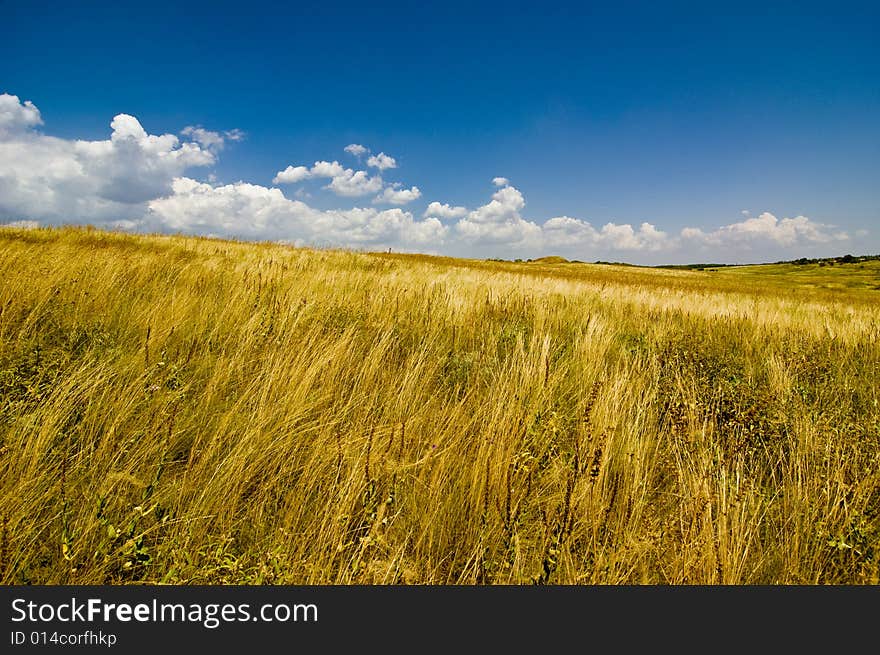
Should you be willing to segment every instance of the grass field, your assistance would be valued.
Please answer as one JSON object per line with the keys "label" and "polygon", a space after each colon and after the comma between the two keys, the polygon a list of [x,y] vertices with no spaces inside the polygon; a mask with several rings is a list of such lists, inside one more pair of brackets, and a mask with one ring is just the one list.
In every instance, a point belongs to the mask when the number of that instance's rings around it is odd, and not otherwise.
{"label": "grass field", "polygon": [[463,584],[682,583],[879,583],[880,558],[880,261],[829,267],[777,265],[693,271],[547,262],[514,263],[304,249],[193,238],[122,235],[83,229],[2,230],[0,243],[0,579],[4,583],[459,583]]}

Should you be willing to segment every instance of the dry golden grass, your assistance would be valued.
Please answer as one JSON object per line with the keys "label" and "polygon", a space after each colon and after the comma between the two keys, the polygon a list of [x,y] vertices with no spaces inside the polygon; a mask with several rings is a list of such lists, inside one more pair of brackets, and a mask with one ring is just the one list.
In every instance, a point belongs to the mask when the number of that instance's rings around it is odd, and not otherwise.
{"label": "dry golden grass", "polygon": [[81,229],[4,231],[0,231],[0,577],[4,584],[111,583],[875,583],[880,575],[880,290],[827,290],[782,274],[677,271],[545,262],[522,264],[326,251],[179,237],[129,236]]}

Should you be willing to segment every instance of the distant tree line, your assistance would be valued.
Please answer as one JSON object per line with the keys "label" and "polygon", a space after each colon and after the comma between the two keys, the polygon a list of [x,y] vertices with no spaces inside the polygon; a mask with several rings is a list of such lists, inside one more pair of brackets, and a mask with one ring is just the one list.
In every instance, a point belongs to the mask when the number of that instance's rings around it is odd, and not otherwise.
{"label": "distant tree line", "polygon": [[780,262],[774,262],[779,264],[786,263],[796,265],[818,264],[821,266],[825,265],[846,264],[860,263],[868,261],[875,261],[880,260],[880,255],[872,255],[854,256],[848,253],[847,255],[828,258],[802,258],[795,260]]}
{"label": "distant tree line", "polygon": [[[804,265],[818,264],[820,266],[833,266],[837,264],[854,264],[880,260],[880,254],[856,256],[849,254],[841,256],[824,258],[801,258],[793,260],[785,260],[773,262],[768,262],[768,264],[779,265],[786,264],[799,266]],[[727,267],[741,266],[741,264],[734,264],[701,263],[697,264],[667,265],[658,266],[655,268],[673,269],[700,270]]]}

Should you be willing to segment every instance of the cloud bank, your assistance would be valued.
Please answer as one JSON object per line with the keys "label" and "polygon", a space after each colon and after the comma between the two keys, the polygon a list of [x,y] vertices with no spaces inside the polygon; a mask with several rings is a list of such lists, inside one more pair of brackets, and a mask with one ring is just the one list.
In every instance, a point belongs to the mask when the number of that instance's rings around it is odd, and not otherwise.
{"label": "cloud bank", "polygon": [[280,190],[242,182],[219,186],[198,182],[189,178],[179,178],[174,181],[171,195],[151,201],[144,221],[148,227],[186,233],[217,235],[234,235],[248,238],[281,240],[303,245],[378,247],[406,245],[412,247],[435,243],[444,239],[446,229],[437,218],[416,221],[410,213],[397,208],[384,210],[369,208],[324,211],[315,209],[300,201],[287,199]]}
{"label": "cloud bank", "polygon": [[[199,182],[192,172],[211,168],[229,143],[242,141],[245,135],[240,129],[214,130],[198,125],[185,126],[178,134],[150,135],[133,115],[119,114],[111,120],[109,139],[96,141],[62,139],[43,134],[41,112],[32,102],[5,93],[0,96],[0,223],[41,224],[88,223],[104,227],[277,240],[303,245],[336,246],[372,249],[388,248],[487,257],[562,255],[582,260],[653,258],[684,261],[729,260],[799,256],[813,248],[849,242],[849,234],[804,216],[778,218],[769,212],[712,228],[687,226],[676,233],[662,230],[650,222],[593,224],[577,217],[559,216],[540,221],[527,217],[525,196],[505,176],[491,179],[492,193],[484,204],[471,208],[431,199],[419,218],[400,207],[423,197],[419,186],[386,181],[382,175],[399,167],[395,158],[383,152],[374,155],[365,145],[351,143],[342,150],[361,161],[367,154],[366,169],[349,168],[335,160],[285,166],[275,174],[271,187],[250,183],[218,184],[212,172]],[[361,199],[374,206],[316,210],[301,200],[288,198],[279,186],[314,184],[317,179],[322,189],[340,198]],[[291,192],[298,199],[312,196],[303,186]],[[384,210],[374,205],[395,205]]]}

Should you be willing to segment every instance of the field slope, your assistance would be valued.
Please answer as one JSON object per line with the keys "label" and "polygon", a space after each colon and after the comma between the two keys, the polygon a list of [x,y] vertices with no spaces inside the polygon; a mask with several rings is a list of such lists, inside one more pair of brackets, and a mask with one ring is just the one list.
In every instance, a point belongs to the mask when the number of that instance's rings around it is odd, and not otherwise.
{"label": "field slope", "polygon": [[82,229],[1,230],[0,251],[0,583],[128,583],[877,583],[880,570],[880,267],[877,262],[829,267],[783,265],[692,271],[567,263],[556,259],[519,263],[301,249],[195,238],[123,235]]}

